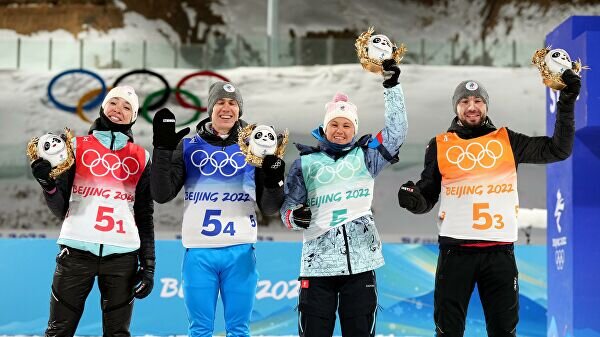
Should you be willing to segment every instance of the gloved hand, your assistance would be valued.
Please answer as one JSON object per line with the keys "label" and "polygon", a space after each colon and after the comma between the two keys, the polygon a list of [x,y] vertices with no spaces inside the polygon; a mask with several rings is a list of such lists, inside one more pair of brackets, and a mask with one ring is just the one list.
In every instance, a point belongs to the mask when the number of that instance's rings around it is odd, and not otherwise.
{"label": "gloved hand", "polygon": [[427,203],[420,190],[412,181],[409,181],[400,187],[398,194],[399,205],[404,208],[414,213],[420,213],[424,212],[427,207]]}
{"label": "gloved hand", "polygon": [[265,177],[264,183],[265,187],[270,188],[274,188],[283,186],[284,175],[285,167],[285,162],[277,156],[273,155],[268,155],[263,158],[263,162],[262,167]]}
{"label": "gloved hand", "polygon": [[382,62],[383,74],[384,80],[382,85],[386,88],[391,88],[395,86],[399,83],[398,81],[401,71],[394,59],[387,59]]}
{"label": "gloved hand", "polygon": [[559,101],[568,104],[573,104],[577,98],[580,92],[581,86],[581,80],[580,76],[576,74],[572,69],[566,69],[561,76],[562,81],[568,86],[561,90],[559,98]]}
{"label": "gloved hand", "polygon": [[298,227],[300,227],[306,229],[310,226],[311,219],[312,217],[312,213],[309,206],[304,205],[300,205],[292,211],[291,219],[290,220]]}
{"label": "gloved hand", "polygon": [[163,108],[154,115],[153,122],[153,147],[160,149],[175,150],[178,144],[184,136],[185,137],[189,132],[191,128],[187,127],[176,133],[175,128],[176,120],[174,114],[167,108]]}
{"label": "gloved hand", "polygon": [[45,191],[49,191],[53,190],[56,186],[55,180],[49,176],[52,169],[50,162],[47,159],[39,158],[31,163],[32,173],[34,177],[42,187]]}
{"label": "gloved hand", "polygon": [[134,296],[139,299],[143,299],[149,295],[153,288],[154,280],[155,264],[155,260],[149,259],[142,259],[140,262],[140,267],[136,275],[135,280]]}

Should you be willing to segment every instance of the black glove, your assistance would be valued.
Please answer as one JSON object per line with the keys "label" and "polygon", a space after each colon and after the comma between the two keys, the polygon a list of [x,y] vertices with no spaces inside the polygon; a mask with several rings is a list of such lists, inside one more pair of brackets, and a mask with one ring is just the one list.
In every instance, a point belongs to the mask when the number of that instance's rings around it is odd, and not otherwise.
{"label": "black glove", "polygon": [[158,149],[175,150],[181,139],[189,133],[190,129],[188,126],[176,133],[175,128],[176,120],[174,114],[167,108],[163,108],[154,115],[153,122],[153,146]]}
{"label": "black glove", "polygon": [[399,83],[398,81],[401,71],[394,59],[387,59],[382,62],[383,74],[384,80],[382,85],[386,88],[391,88],[395,86]]}
{"label": "black glove", "polygon": [[284,175],[285,167],[285,162],[277,156],[273,155],[268,155],[263,158],[262,168],[265,176],[264,186],[268,188],[274,188],[283,186]]}
{"label": "black glove", "polygon": [[139,299],[143,299],[149,295],[153,288],[154,280],[155,264],[155,260],[149,259],[142,259],[140,262],[140,267],[135,278],[134,296]]}
{"label": "black glove", "polygon": [[404,208],[405,208],[413,213],[421,213],[425,211],[427,207],[427,203],[420,190],[412,181],[409,181],[400,187],[398,194],[399,205]]}
{"label": "black glove", "polygon": [[577,98],[579,94],[581,87],[581,80],[580,76],[576,74],[572,69],[566,69],[561,76],[562,81],[568,86],[561,90],[559,98],[559,101],[565,104],[573,104]]}
{"label": "black glove", "polygon": [[50,163],[47,159],[39,158],[31,163],[32,173],[34,177],[42,187],[45,191],[49,191],[53,190],[56,186],[55,180],[49,177],[52,168]]}
{"label": "black glove", "polygon": [[312,213],[309,207],[305,205],[301,205],[292,211],[292,215],[291,220],[296,226],[306,229],[310,226],[311,219],[312,217]]}

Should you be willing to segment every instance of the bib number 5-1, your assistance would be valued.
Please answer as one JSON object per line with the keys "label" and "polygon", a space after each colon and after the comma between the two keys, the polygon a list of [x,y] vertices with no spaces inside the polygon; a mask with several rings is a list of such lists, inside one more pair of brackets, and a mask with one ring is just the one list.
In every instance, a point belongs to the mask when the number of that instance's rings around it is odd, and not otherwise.
{"label": "bib number 5-1", "polygon": [[123,226],[123,220],[117,220],[116,222],[112,215],[114,208],[102,206],[98,206],[98,211],[96,217],[96,223],[94,227],[97,230],[103,232],[108,232],[114,230],[115,224],[118,225],[118,230],[117,228],[116,233],[124,234],[125,233]]}

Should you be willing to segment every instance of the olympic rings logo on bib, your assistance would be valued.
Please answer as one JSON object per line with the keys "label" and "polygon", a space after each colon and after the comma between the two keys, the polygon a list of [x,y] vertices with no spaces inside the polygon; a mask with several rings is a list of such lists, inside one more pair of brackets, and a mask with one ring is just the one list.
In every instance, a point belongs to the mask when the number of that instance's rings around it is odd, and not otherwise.
{"label": "olympic rings logo on bib", "polygon": [[460,145],[455,145],[449,148],[446,152],[446,157],[449,162],[464,171],[469,171],[474,169],[478,164],[481,168],[488,169],[494,167],[496,163],[503,155],[503,145],[497,140],[492,139],[488,141],[484,147],[481,143],[475,142],[470,143],[464,150]]}
{"label": "olympic rings logo on bib", "polygon": [[239,151],[230,155],[224,151],[214,151],[209,155],[207,151],[199,149],[193,152],[190,156],[190,160],[193,165],[198,168],[201,173],[205,176],[211,176],[218,171],[223,177],[230,177],[236,174],[247,165],[244,154]]}
{"label": "olympic rings logo on bib", "polygon": [[362,164],[359,158],[354,155],[348,155],[345,159],[338,162],[334,165],[328,165],[317,161],[310,164],[308,175],[312,177],[322,184],[326,184],[332,182],[335,178],[345,181],[355,178],[356,172],[360,170]]}
{"label": "olympic rings logo on bib", "polygon": [[101,157],[98,151],[91,149],[87,149],[82,155],[81,162],[84,166],[89,168],[91,173],[97,177],[104,177],[110,173],[117,180],[122,181],[127,180],[130,176],[138,173],[140,169],[140,164],[134,157],[126,157],[122,160],[116,155],[112,153],[107,153],[102,156]]}

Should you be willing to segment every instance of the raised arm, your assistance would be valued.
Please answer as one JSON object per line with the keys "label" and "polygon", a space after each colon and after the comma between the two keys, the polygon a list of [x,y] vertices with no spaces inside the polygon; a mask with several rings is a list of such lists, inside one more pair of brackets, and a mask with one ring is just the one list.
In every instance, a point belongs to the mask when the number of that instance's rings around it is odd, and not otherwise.
{"label": "raised arm", "polygon": [[399,148],[403,143],[406,137],[408,128],[406,107],[404,94],[401,86],[398,80],[400,74],[400,70],[393,60],[386,60],[383,65],[385,79],[383,83],[384,88],[384,116],[385,120],[383,129],[370,140],[366,153],[367,166],[374,177],[384,168],[388,165],[398,161]]}
{"label": "raised arm", "polygon": [[569,157],[572,152],[575,132],[574,115],[575,103],[581,87],[581,78],[571,70],[568,70],[563,73],[562,78],[567,87],[561,90],[557,107],[557,115],[553,135],[550,137],[546,136],[532,137],[509,130],[509,136],[516,163],[550,163],[563,160]]}

